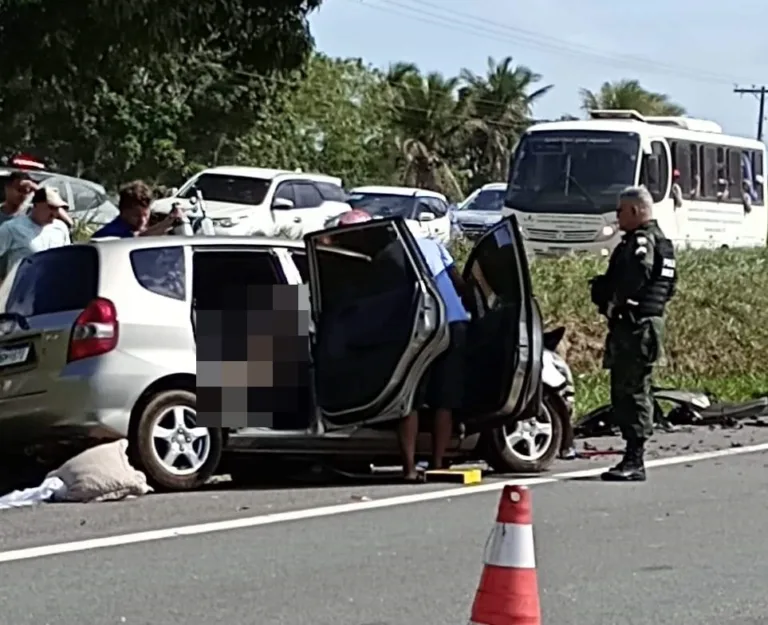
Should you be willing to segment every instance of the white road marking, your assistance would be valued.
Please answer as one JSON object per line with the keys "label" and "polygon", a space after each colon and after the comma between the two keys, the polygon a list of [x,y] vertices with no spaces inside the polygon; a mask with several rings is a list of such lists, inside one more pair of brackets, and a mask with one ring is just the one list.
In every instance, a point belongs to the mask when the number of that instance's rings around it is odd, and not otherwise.
{"label": "white road marking", "polygon": [[[504,486],[511,484],[530,486],[554,483],[571,479],[599,476],[607,467],[601,466],[585,470],[565,472],[538,478],[522,478],[477,485],[397,496],[376,500],[343,504],[214,522],[75,541],[0,552],[0,562],[11,562],[98,549],[142,543],[179,537],[213,533],[337,515],[368,510],[372,510],[502,490]],[[649,469],[686,464],[720,458],[768,451],[768,443],[738,447],[647,461],[645,466]]]}

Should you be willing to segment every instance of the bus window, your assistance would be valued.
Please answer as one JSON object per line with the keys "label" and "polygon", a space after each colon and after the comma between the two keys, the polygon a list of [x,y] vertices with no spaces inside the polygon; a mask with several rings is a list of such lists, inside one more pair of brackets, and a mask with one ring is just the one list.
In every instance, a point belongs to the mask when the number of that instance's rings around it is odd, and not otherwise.
{"label": "bus window", "polygon": [[[752,161],[752,165],[753,179],[755,179],[759,176],[764,179],[763,162],[764,154],[760,151],[754,151],[751,153]],[[754,188],[759,202],[763,204],[764,198],[764,186],[765,182],[763,179],[763,185],[754,183]]]}
{"label": "bus window", "polygon": [[672,148],[673,162],[672,167],[680,172],[680,177],[678,181],[682,192],[685,196],[689,196],[693,187],[692,175],[691,171],[690,144],[682,141],[672,143]]}
{"label": "bus window", "polygon": [[702,192],[701,171],[701,161],[699,157],[700,153],[700,147],[696,144],[689,144],[691,181],[690,197],[693,199],[699,198]]}
{"label": "bus window", "polygon": [[717,200],[718,196],[717,182],[718,176],[717,149],[714,146],[706,145],[702,147],[702,199]]}
{"label": "bus window", "polygon": [[667,190],[670,179],[670,165],[665,145],[660,141],[652,141],[651,146],[653,155],[657,157],[659,162],[659,180],[657,181],[660,194],[653,194],[654,202],[659,202],[667,196]]}
{"label": "bus window", "polygon": [[730,148],[728,151],[728,169],[729,191],[729,196],[733,202],[739,202],[742,194],[742,189],[743,175],[741,150],[736,148]]}

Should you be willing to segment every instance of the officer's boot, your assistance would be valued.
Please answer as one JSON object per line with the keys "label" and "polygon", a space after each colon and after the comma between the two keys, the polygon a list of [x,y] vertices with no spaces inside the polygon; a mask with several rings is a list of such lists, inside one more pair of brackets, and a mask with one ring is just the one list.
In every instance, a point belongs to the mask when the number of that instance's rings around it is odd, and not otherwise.
{"label": "officer's boot", "polygon": [[622,460],[616,465],[601,475],[602,480],[607,481],[646,481],[646,475],[643,458],[644,454],[644,441],[640,440],[629,440]]}

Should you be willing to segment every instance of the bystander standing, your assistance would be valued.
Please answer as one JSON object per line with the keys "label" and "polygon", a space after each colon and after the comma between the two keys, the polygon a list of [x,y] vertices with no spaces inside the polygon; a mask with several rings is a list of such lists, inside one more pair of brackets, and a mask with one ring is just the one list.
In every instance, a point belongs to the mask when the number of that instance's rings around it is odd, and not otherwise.
{"label": "bystander standing", "polygon": [[59,219],[60,211],[64,211],[69,207],[54,187],[40,187],[34,194],[31,208],[28,213],[6,221],[0,225],[0,280],[3,280],[15,264],[33,253],[67,245],[71,243],[68,227]]}

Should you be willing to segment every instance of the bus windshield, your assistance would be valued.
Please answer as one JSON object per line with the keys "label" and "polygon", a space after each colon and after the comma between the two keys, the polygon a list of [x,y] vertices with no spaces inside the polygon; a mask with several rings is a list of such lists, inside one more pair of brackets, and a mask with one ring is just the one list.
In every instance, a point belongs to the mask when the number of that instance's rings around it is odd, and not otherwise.
{"label": "bus windshield", "polygon": [[605,213],[615,209],[617,198],[622,189],[635,183],[640,152],[640,137],[635,133],[580,130],[567,131],[541,131],[528,133],[521,140],[512,164],[506,202],[507,207],[529,212],[572,213]]}

